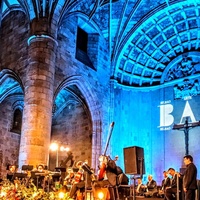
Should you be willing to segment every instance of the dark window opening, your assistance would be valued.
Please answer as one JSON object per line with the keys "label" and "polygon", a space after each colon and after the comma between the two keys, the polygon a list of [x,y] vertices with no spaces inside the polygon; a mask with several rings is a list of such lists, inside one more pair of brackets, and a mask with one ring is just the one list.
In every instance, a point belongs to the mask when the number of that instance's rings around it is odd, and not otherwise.
{"label": "dark window opening", "polygon": [[88,38],[88,36],[87,32],[86,32],[80,28],[78,26],[77,35],[77,48],[81,50],[86,53],[87,53]]}
{"label": "dark window opening", "polygon": [[21,133],[22,121],[22,113],[20,109],[16,109],[14,112],[13,121],[12,125],[11,132],[19,133],[20,134]]}
{"label": "dark window opening", "polygon": [[76,56],[75,56],[78,61],[79,59],[79,61],[93,69],[95,69],[92,62],[87,53],[88,47],[88,33],[84,31],[84,30],[79,27],[78,27],[77,31],[76,46]]}

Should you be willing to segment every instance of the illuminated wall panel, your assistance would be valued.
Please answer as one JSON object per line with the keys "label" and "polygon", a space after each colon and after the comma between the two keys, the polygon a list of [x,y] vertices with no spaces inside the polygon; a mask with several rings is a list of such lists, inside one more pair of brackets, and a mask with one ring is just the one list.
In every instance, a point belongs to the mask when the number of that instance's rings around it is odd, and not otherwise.
{"label": "illuminated wall panel", "polygon": [[[152,91],[141,92],[137,91],[129,91],[117,89],[115,91],[115,120],[116,122],[111,141],[112,149],[112,155],[119,155],[119,159],[118,164],[124,168],[123,151],[123,147],[136,146],[144,147],[145,157],[145,163],[146,173],[143,178],[146,182],[148,174],[152,174],[159,183],[162,181],[162,172],[170,167],[174,167],[177,171],[184,166],[183,165],[182,159],[185,154],[185,143],[184,132],[180,130],[172,130],[174,123],[179,124],[181,120],[183,113],[194,116],[197,122],[200,118],[200,113],[198,108],[200,104],[200,96],[193,97],[188,101],[180,99],[174,101],[174,94],[173,87],[169,87],[164,89],[159,89]],[[198,147],[200,142],[199,135],[200,127],[197,126],[189,131],[189,152],[194,158],[195,163],[199,166],[200,164],[200,160],[198,157],[200,151]]]}

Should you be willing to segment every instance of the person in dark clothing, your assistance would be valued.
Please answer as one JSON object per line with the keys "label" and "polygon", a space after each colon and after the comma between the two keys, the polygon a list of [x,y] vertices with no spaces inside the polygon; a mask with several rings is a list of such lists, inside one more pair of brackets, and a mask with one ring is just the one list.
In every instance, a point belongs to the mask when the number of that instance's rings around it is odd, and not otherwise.
{"label": "person in dark clothing", "polygon": [[101,155],[99,158],[100,166],[99,164],[99,169],[96,181],[93,181],[92,188],[95,200],[96,199],[98,199],[98,195],[99,191],[103,191],[104,195],[105,195],[105,199],[114,199],[114,197],[109,196],[111,195],[108,189],[110,185],[110,187],[112,187],[116,186],[117,182],[117,176],[114,172],[113,170],[116,166],[115,162],[111,164],[113,164],[112,166],[109,162],[109,157],[107,156]]}
{"label": "person in dark clothing", "polygon": [[9,167],[9,171],[7,173],[7,179],[11,181],[14,181],[13,178],[16,171],[16,166],[14,165],[10,165]]}
{"label": "person in dark clothing", "polygon": [[140,178],[136,181],[138,182],[135,192],[137,196],[143,196],[145,191],[145,186],[142,182],[142,179]]}
{"label": "person in dark clothing", "polygon": [[158,191],[157,188],[157,184],[155,180],[154,180],[152,175],[148,175],[148,181],[146,185],[146,192],[144,194],[145,197],[148,197],[157,196]]}
{"label": "person in dark clothing", "polygon": [[168,174],[171,175],[170,182],[170,186],[168,187],[166,187],[165,194],[166,199],[169,200],[175,200],[177,195],[177,191],[179,190],[180,191],[182,187],[182,181],[181,176],[180,174],[176,172],[174,168],[169,168],[168,170]]}
{"label": "person in dark clothing", "polygon": [[164,200],[168,199],[165,197],[166,188],[170,186],[170,177],[169,179],[167,171],[163,171],[163,175],[164,179],[163,178],[161,188],[158,193],[158,197],[164,198]]}
{"label": "person in dark clothing", "polygon": [[193,162],[193,157],[191,155],[188,155],[184,156],[184,163],[186,166],[187,167],[184,174],[183,179],[183,188],[185,195],[185,200],[194,200],[195,198],[195,191],[197,188],[197,169]]}

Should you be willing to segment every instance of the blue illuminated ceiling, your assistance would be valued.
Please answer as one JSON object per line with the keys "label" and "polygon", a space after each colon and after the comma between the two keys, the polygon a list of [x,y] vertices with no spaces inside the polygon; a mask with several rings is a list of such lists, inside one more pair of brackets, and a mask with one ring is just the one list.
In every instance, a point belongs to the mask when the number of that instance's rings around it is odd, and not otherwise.
{"label": "blue illuminated ceiling", "polygon": [[[109,7],[109,0],[78,0],[70,0],[66,1],[62,0],[3,0],[1,5],[2,11],[2,18],[7,14],[14,9],[20,9],[25,13],[30,20],[41,17],[49,17],[49,19],[56,19],[57,23],[61,25],[64,20],[74,14],[81,18],[87,19],[94,27],[98,27],[98,31],[110,44],[111,48],[110,52],[111,68],[111,78],[116,80],[120,84],[137,88],[156,86],[162,84],[161,79],[163,73],[167,65],[176,57],[186,52],[199,50],[200,26],[200,2],[188,0],[157,0],[153,1],[141,0],[117,0],[113,1],[112,6]],[[113,13],[109,16],[109,10]]]}
{"label": "blue illuminated ceiling", "polygon": [[20,5],[18,1],[16,0],[4,0],[2,6],[2,10],[3,14],[6,10],[10,10],[15,7],[20,7]]}
{"label": "blue illuminated ceiling", "polygon": [[200,27],[200,4],[195,5],[187,2],[180,2],[171,6],[163,5],[159,6],[153,11],[149,13],[141,19],[137,23],[124,39],[121,45],[117,58],[117,64],[115,70],[115,78],[122,84],[136,86],[152,86],[161,84],[161,80],[162,74],[165,68],[173,59],[179,55],[193,50],[198,51],[200,46],[199,39],[200,35],[199,31]]}

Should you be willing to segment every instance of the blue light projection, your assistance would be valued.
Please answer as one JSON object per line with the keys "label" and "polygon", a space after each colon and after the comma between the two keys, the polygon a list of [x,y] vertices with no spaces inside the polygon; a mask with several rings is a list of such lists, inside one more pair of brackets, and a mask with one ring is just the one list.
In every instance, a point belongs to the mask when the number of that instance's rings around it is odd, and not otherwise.
{"label": "blue light projection", "polygon": [[[111,154],[119,156],[118,164],[124,168],[123,157],[123,148],[133,146],[144,147],[144,155],[146,174],[143,176],[145,181],[148,175],[152,173],[156,180],[160,183],[162,179],[162,171],[166,170],[170,167],[174,168],[178,171],[184,167],[183,162],[183,157],[185,154],[185,143],[184,132],[180,130],[172,130],[174,123],[184,123],[185,117],[190,116],[191,122],[200,120],[200,113],[198,112],[200,104],[200,96],[195,96],[188,100],[179,99],[174,101],[173,87],[172,87],[158,89],[153,91],[131,91],[121,90],[117,88],[115,90],[115,96],[116,100],[115,105],[115,120],[116,122],[111,141],[112,149]],[[200,159],[198,155],[200,154],[199,144],[200,140],[199,133],[200,127],[195,127],[189,131],[189,153],[194,157],[194,161],[198,168],[200,166]],[[200,177],[200,173],[199,171],[198,177]]]}
{"label": "blue light projection", "polygon": [[[198,10],[200,5],[194,1],[173,1],[167,6],[162,4],[150,12],[137,22],[125,36],[124,39],[120,44],[115,70],[115,76],[120,84],[138,87],[153,86],[163,84],[162,76],[169,63],[180,55],[192,51],[198,51],[199,45],[199,40],[197,34],[199,27],[198,21],[196,18],[199,14]],[[179,66],[182,68],[181,74],[189,67],[191,70],[191,66],[195,66],[196,72],[192,71],[187,71],[186,75],[199,72],[199,58],[197,61],[197,55],[194,59],[189,56],[187,62],[183,61]],[[178,79],[182,76],[176,74]],[[169,79],[171,74],[169,72]]]}

